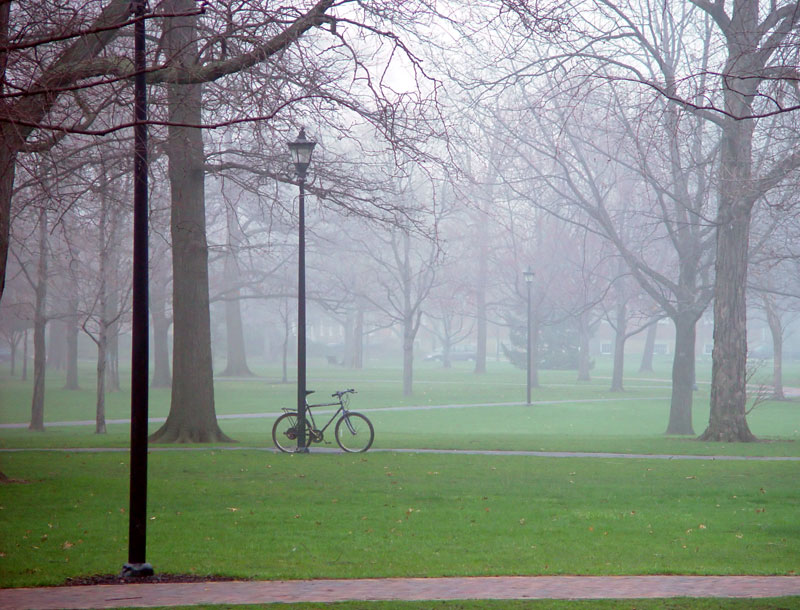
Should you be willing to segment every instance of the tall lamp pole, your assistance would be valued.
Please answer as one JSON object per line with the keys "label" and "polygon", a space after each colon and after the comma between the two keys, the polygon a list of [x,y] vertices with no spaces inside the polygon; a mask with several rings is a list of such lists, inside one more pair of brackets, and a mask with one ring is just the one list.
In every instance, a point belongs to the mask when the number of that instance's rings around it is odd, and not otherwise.
{"label": "tall lamp pole", "polygon": [[297,453],[308,453],[306,438],[306,302],[305,279],[305,234],[304,203],[306,174],[316,142],[307,139],[304,128],[301,128],[298,138],[293,142],[288,143],[299,185],[299,203],[298,207],[299,225],[298,286],[298,329],[297,336],[298,340],[297,355],[297,406],[298,420]]}
{"label": "tall lamp pole", "polygon": [[527,381],[527,405],[531,405],[531,386],[532,378],[531,374],[532,364],[532,345],[531,322],[531,287],[534,277],[533,271],[528,267],[523,273],[524,278],[527,290],[527,315],[526,319],[527,335],[527,368],[526,366],[527,373],[526,377]]}
{"label": "tall lamp pole", "polygon": [[136,20],[134,27],[135,52],[134,57],[135,74],[134,87],[134,198],[132,308],[131,433],[131,446],[128,561],[123,567],[122,575],[137,577],[153,575],[153,568],[146,560],[147,462],[149,347],[148,304],[148,202],[147,118],[145,36],[145,0],[134,0],[132,6]]}

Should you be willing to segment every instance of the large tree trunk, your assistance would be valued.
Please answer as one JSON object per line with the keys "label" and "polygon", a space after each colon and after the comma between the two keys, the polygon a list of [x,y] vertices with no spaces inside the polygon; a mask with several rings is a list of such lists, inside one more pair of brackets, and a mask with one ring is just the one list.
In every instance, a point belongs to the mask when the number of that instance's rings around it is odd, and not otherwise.
{"label": "large tree trunk", "polygon": [[710,418],[708,427],[700,438],[704,440],[731,442],[756,440],[746,421],[746,365],[747,351],[746,328],[746,296],[749,237],[752,209],[758,193],[752,192],[752,151],[754,120],[745,118],[752,114],[752,106],[758,82],[756,75],[762,72],[765,51],[758,48],[762,32],[759,26],[759,2],[739,0],[732,5],[733,16],[725,28],[728,55],[725,71],[724,108],[728,114],[722,127],[718,181],[718,201],[714,297],[714,337]]}
{"label": "large tree trunk", "polygon": [[653,358],[655,346],[655,342],[658,329],[658,324],[657,322],[650,325],[647,330],[645,342],[639,372],[653,372]]}
{"label": "large tree trunk", "polygon": [[750,208],[744,209],[740,206],[730,206],[728,213],[721,215],[717,230],[717,253],[715,287],[714,316],[715,321],[713,334],[711,406],[709,425],[699,439],[725,442],[748,441],[756,440],[746,421],[746,356],[747,350],[746,327],[746,305],[745,300]]}
{"label": "large tree trunk", "polygon": [[680,314],[673,320],[675,325],[675,351],[673,359],[672,378],[672,390],[669,420],[666,434],[677,435],[685,435],[694,434],[692,422],[692,409],[695,374],[696,317],[692,314]]}
{"label": "large tree trunk", "polygon": [[[704,440],[731,442],[756,440],[746,421],[746,362],[747,350],[746,327],[746,295],[749,234],[752,207],[747,191],[750,181],[750,164],[753,126],[751,121],[730,122],[726,127],[722,139],[720,167],[720,197],[717,220],[714,301],[714,330],[713,335],[711,404],[709,425],[700,438]],[[742,109],[730,109],[737,114]]]}
{"label": "large tree trunk", "polygon": [[69,390],[79,390],[78,371],[78,336],[79,332],[78,321],[78,301],[76,297],[69,298],[69,314],[66,320],[66,380],[64,389]]}
{"label": "large tree trunk", "polygon": [[[204,157],[201,129],[179,126],[201,123],[201,85],[169,85],[168,100],[171,125],[168,130],[168,153],[171,194],[171,231],[173,250],[173,379],[170,411],[165,424],[150,437],[152,442],[208,442],[231,441],[220,429],[217,423],[214,400],[209,303],[208,262],[204,198]],[[187,65],[193,63],[197,53],[195,17],[172,17],[167,20],[166,48],[174,63]],[[168,13],[189,13],[195,8],[192,0],[173,0],[163,6]]]}
{"label": "large tree trunk", "polygon": [[166,294],[165,285],[157,279],[155,282],[151,282],[149,294],[150,298],[150,307],[153,324],[153,376],[151,382],[152,388],[165,388],[171,386],[172,380],[169,359],[169,331],[170,321],[166,311]]}
{"label": "large tree trunk", "polygon": [[44,431],[44,404],[46,361],[46,343],[45,339],[46,325],[47,269],[47,216],[46,211],[43,207],[39,214],[39,258],[35,291],[34,340],[34,383],[32,399],[30,430]]}

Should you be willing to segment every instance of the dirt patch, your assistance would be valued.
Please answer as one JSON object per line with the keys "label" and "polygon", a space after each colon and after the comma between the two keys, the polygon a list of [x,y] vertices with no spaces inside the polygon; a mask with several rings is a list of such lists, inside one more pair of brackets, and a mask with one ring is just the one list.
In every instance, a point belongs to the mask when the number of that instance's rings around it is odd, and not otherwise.
{"label": "dirt patch", "polygon": [[80,586],[103,585],[132,584],[159,583],[187,583],[210,582],[228,582],[238,580],[248,580],[222,576],[208,575],[184,574],[157,574],[151,576],[135,577],[125,577],[120,574],[99,574],[82,577],[68,578],[63,584],[63,586]]}

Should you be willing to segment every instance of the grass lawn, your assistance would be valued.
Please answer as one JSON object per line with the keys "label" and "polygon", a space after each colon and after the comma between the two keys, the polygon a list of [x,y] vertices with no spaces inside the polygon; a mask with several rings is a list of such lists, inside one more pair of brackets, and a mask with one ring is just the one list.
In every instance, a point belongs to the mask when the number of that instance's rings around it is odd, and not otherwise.
{"label": "grass lawn", "polygon": [[[284,455],[247,451],[155,452],[150,458],[148,556],[160,572],[210,574],[271,579],[518,574],[788,574],[796,571],[800,548],[798,465],[792,462],[671,461],[628,459],[564,459],[494,456],[397,454],[375,453],[356,456],[338,454]],[[4,587],[58,583],[70,576],[116,572],[124,561],[127,547],[127,454],[23,452],[3,455],[4,468],[30,483],[0,487],[0,582]]]}
{"label": "grass lawn", "polygon": [[[240,413],[276,413],[293,401],[294,385],[275,383],[275,371],[263,367],[254,380],[216,380],[216,406],[223,430],[238,440],[239,451],[153,452],[149,458],[148,557],[158,572],[210,574],[252,578],[316,578],[521,574],[794,574],[800,554],[798,462],[543,458],[506,456],[369,453],[364,455],[318,454],[294,456],[245,449],[271,447],[272,417],[225,419]],[[800,456],[800,405],[796,402],[766,402],[748,417],[753,432],[769,442],[729,445],[697,442],[693,437],[664,437],[669,407],[669,372],[663,361],[655,374],[626,376],[625,393],[609,393],[607,373],[600,362],[590,383],[576,385],[573,372],[542,371],[531,406],[521,405],[525,391],[521,372],[494,362],[488,375],[476,377],[466,363],[447,371],[425,362],[416,369],[414,397],[401,396],[399,371],[390,367],[353,372],[317,363],[308,376],[322,398],[343,387],[357,387],[352,407],[367,413],[376,427],[375,448],[509,449],[761,456]],[[59,584],[67,577],[118,572],[127,557],[128,453],[25,452],[0,452],[0,470],[27,483],[0,486],[0,587]],[[48,373],[46,421],[51,422],[44,434],[18,429],[0,429],[0,448],[127,447],[128,425],[111,423],[108,435],[94,435],[92,426],[57,426],[52,423],[94,419],[94,395],[87,369],[79,392],[64,392],[59,374]],[[798,597],[779,600],[672,600],[585,602],[458,602],[279,606],[283,608],[629,608],[800,608]],[[24,423],[29,419],[30,386],[0,370],[0,423]],[[707,370],[700,366],[694,413],[695,432],[702,432],[708,417]],[[124,392],[108,394],[108,419],[129,417],[129,395]],[[168,391],[151,391],[150,416],[165,417],[169,406]],[[786,383],[800,386],[800,372],[790,368]],[[412,409],[431,405],[449,408]]]}
{"label": "grass lawn", "polygon": [[[626,392],[610,393],[606,371],[599,364],[592,382],[576,384],[574,371],[541,371],[541,387],[534,389],[532,407],[519,404],[526,392],[520,371],[502,363],[490,363],[490,373],[475,377],[468,362],[447,371],[429,362],[417,366],[414,396],[402,396],[398,369],[386,368],[351,371],[317,362],[309,371],[310,384],[322,401],[338,388],[357,387],[351,407],[366,412],[376,425],[375,448],[438,448],[578,451],[795,456],[800,456],[800,405],[796,402],[769,402],[759,405],[748,418],[752,429],[765,443],[728,445],[696,442],[693,437],[664,437],[669,408],[669,362],[661,361],[659,370],[647,376],[632,373],[625,381]],[[49,425],[45,433],[30,433],[23,426],[30,419],[30,382],[23,383],[0,370],[0,423],[22,423],[23,429],[0,430],[0,447],[125,447],[129,441],[128,424],[110,424],[108,435],[94,435],[92,426],[57,426],[53,422],[92,421],[94,417],[94,392],[87,381],[88,370],[82,375],[84,390],[64,391],[59,373],[49,373],[44,416]],[[258,378],[247,380],[216,380],[216,408],[223,430],[242,446],[271,447],[270,432],[274,415],[294,401],[295,385],[274,383],[275,371],[262,367]],[[708,419],[708,386],[701,368],[694,409],[694,430],[701,433]],[[107,395],[107,419],[127,419],[130,411],[129,394],[124,391]],[[150,417],[165,417],[169,408],[168,390],[152,390],[150,404]],[[265,413],[262,419],[224,419],[241,414]],[[463,405],[463,408],[403,410],[399,408]]]}

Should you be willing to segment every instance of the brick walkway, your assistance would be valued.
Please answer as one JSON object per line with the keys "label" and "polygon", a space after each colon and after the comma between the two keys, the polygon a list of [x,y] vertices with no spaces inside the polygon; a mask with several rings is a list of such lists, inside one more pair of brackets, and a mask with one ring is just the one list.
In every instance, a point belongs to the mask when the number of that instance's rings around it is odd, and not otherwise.
{"label": "brick walkway", "polygon": [[403,600],[504,599],[569,599],[701,597],[772,597],[800,595],[800,576],[541,576],[533,577],[506,577],[381,579],[237,582],[108,585],[15,589],[0,589],[0,609],[15,610],[96,609],[122,607],[144,607],[211,604],[262,604],[274,602],[313,602]]}

